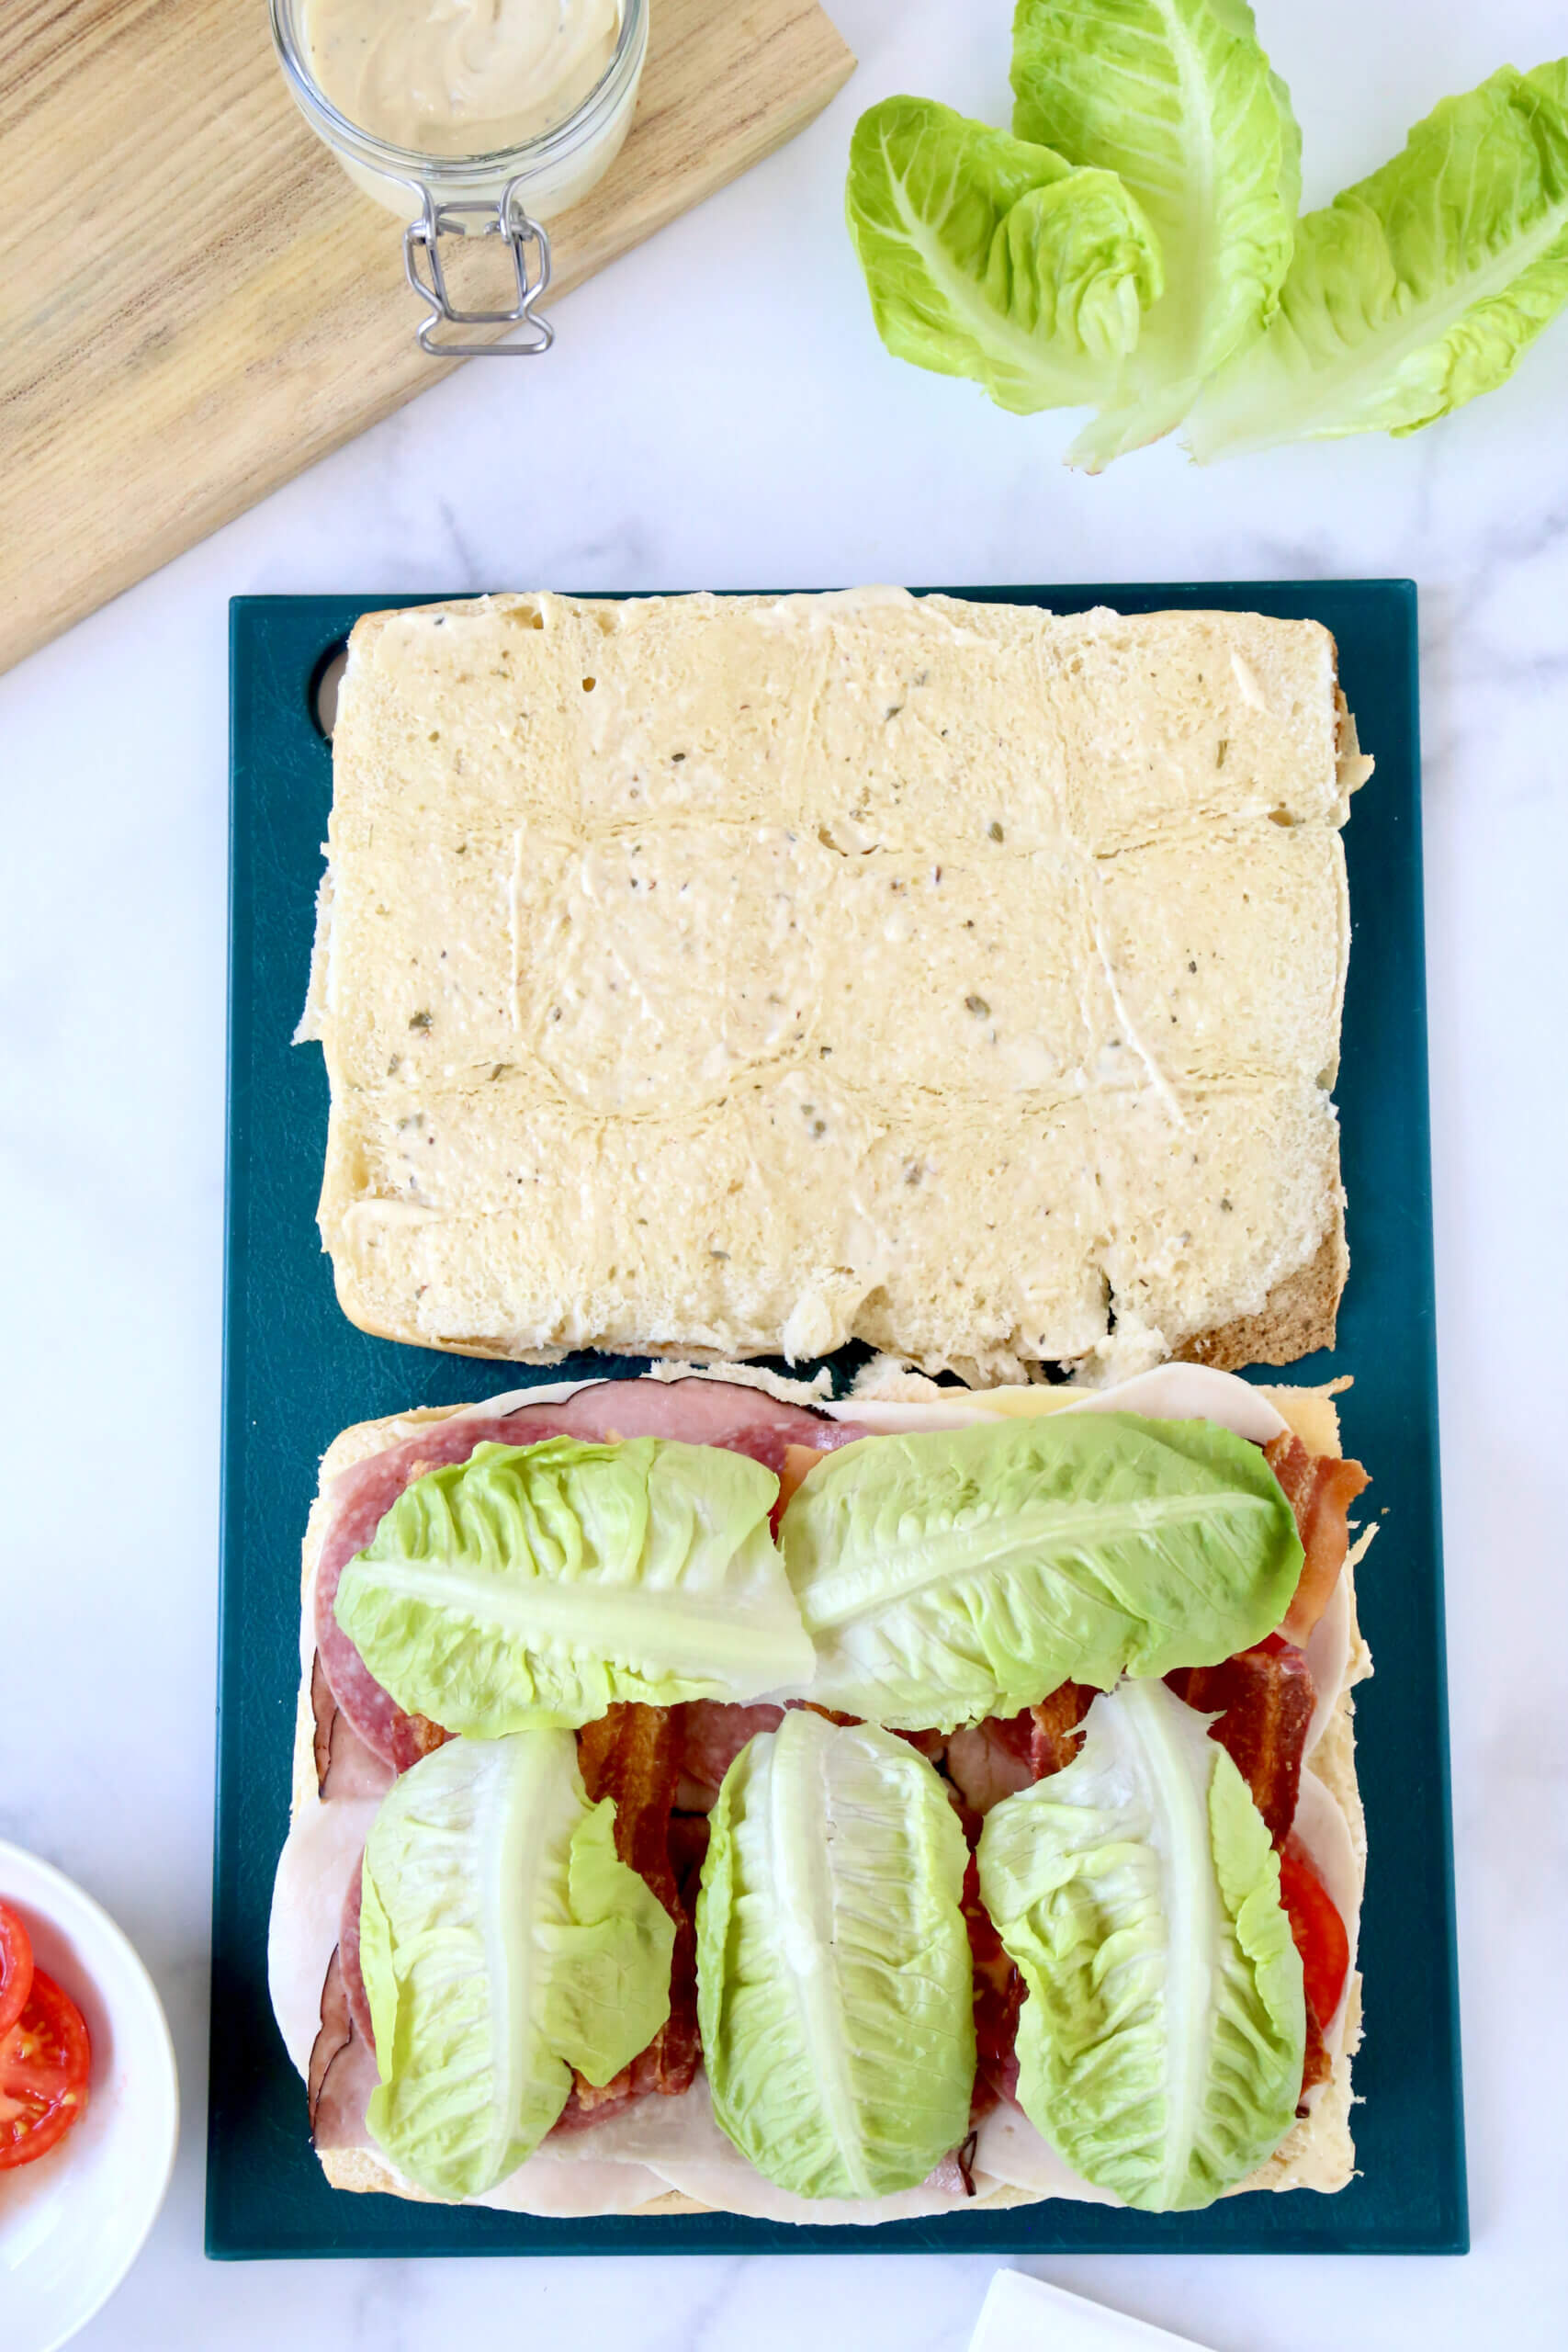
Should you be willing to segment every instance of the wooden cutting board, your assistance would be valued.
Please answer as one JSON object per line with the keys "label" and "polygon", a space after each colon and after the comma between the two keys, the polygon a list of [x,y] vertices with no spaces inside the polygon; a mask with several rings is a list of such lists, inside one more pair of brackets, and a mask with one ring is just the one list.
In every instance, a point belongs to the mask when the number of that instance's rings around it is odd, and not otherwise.
{"label": "wooden cutting board", "polygon": [[[355,190],[297,112],[274,58],[265,0],[0,0],[0,670],[15,662],[448,372],[414,345],[421,307],[404,282],[399,223]],[[611,175],[554,229],[550,312],[559,295],[737,175],[806,126],[844,82],[855,61],[814,0],[651,0],[649,47],[634,128]],[[477,364],[509,368],[548,367],[547,358]]]}

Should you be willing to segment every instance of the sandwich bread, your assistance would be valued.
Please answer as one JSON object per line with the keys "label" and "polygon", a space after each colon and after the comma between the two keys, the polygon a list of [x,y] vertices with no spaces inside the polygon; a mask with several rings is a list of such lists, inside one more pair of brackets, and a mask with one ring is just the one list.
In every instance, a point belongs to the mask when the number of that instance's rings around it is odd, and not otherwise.
{"label": "sandwich bread", "polygon": [[1349,930],[1340,830],[1367,768],[1337,685],[1334,640],[1317,625],[1219,612],[1070,616],[882,589],[820,596],[581,600],[536,594],[368,616],[354,629],[334,741],[334,797],[305,1034],[323,1044],[333,1102],[320,1219],[343,1307],[359,1326],[412,1343],[542,1363],[586,1346],[719,1362],[763,1352],[811,1360],[852,1340],[975,1382],[1021,1378],[1043,1363],[1109,1378],[1169,1356],[1282,1363],[1331,1340],[1346,1263],[1334,1083]]}

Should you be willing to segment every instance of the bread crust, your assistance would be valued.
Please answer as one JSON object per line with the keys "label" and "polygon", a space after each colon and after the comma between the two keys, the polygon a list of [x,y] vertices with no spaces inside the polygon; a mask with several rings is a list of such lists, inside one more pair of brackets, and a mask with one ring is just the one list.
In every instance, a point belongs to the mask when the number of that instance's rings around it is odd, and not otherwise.
{"label": "bread crust", "polygon": [[[1296,2121],[1267,2163],[1226,2195],[1304,2188],[1334,2194],[1354,2177],[1351,2063],[1361,2038],[1361,1976],[1353,1970],[1348,1987],[1343,2041],[1308,2116]],[[417,1408],[350,1426],[333,1441],[321,1461],[321,1480],[302,1545],[302,1673],[298,1700],[292,1774],[292,1814],[317,1798],[310,1679],[312,1595],[331,1510],[327,1489],[337,1474],[431,1425],[474,1408],[456,1406]],[[1349,1661],[1332,1716],[1313,1752],[1308,1768],[1323,1784],[1345,1820],[1360,1884],[1364,1880],[1367,1849],[1364,1815],[1356,1777],[1353,1690],[1373,1669],[1355,1611],[1355,1569],[1376,1532],[1370,1526],[1353,1543],[1344,1571],[1350,1604]],[[1339,1433],[1335,1396],[1349,1383],[1340,1380],[1319,1387],[1268,1386],[1260,1391],[1310,1451],[1325,1455],[1338,1452]],[[349,2193],[385,2193],[428,2204],[442,2202],[393,2171],[371,2147],[317,2151],[328,2183]],[[979,2194],[956,2212],[993,2211],[1052,2200],[1049,2196],[1008,2184]],[[751,1365],[741,1369],[747,1383],[793,1402],[810,1401],[813,1392],[803,1385]],[[671,2190],[634,2208],[638,2218],[719,2211]],[[689,1366],[700,1377],[706,1368]]]}
{"label": "bread crust", "polygon": [[1176,1351],[1177,1359],[1231,1372],[1251,1364],[1282,1366],[1336,1344],[1337,1309],[1350,1266],[1342,1206],[1337,1210],[1334,1224],[1310,1261],[1275,1285],[1258,1314],[1244,1317],[1183,1342]]}

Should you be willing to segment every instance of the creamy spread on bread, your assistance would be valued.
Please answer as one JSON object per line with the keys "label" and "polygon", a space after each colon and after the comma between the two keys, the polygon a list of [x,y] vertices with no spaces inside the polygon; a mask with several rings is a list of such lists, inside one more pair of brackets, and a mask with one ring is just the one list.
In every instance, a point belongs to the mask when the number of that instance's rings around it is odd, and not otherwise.
{"label": "creamy spread on bread", "polygon": [[1317,626],[1228,614],[1068,616],[880,590],[829,596],[580,602],[541,594],[369,616],[355,630],[339,707],[327,891],[306,1031],[326,1046],[333,1104],[321,1222],[345,1310],[366,1327],[420,1342],[537,1360],[580,1346],[808,1358],[859,1338],[919,1363],[998,1379],[1042,1360],[1126,1373],[1267,1311],[1280,1286],[1325,1266],[1292,1354],[1327,1336],[1342,1269],[1335,1078],[1348,931],[1340,828],[1363,766],[1336,691],[1333,640]]}

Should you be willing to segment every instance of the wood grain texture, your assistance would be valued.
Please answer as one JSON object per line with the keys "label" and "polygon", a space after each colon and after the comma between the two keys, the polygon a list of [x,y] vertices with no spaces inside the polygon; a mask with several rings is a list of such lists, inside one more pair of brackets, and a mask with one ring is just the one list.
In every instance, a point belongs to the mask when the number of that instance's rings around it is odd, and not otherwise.
{"label": "wood grain texture", "polygon": [[[4,669],[448,372],[416,348],[419,306],[404,282],[398,222],[356,192],[295,109],[273,57],[264,0],[4,0],[0,6],[0,438],[8,507],[0,543],[0,669]],[[636,119],[622,154],[603,184],[556,225],[549,302],[733,178],[803,128],[845,81],[854,60],[815,0],[652,0],[649,47]]]}

